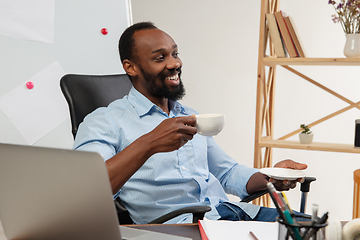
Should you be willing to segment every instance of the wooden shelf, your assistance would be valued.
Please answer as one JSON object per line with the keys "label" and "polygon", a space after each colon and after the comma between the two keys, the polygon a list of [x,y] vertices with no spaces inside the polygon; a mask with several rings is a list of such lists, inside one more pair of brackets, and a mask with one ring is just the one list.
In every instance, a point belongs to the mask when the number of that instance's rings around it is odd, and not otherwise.
{"label": "wooden shelf", "polygon": [[360,148],[355,148],[354,145],[350,144],[328,143],[312,142],[314,143],[308,144],[302,144],[298,142],[300,141],[280,140],[276,140],[264,139],[259,142],[259,146],[262,147],[278,148],[295,149],[304,150],[325,151],[335,152],[352,153],[360,153]]}
{"label": "wooden shelf", "polygon": [[360,66],[360,58],[277,58],[269,56],[263,58],[263,64],[267,66],[273,67],[277,65],[303,65],[322,66]]}
{"label": "wooden shelf", "polygon": [[[297,130],[283,137],[279,140],[274,139],[274,127],[275,91],[277,68],[279,66],[288,70],[297,76],[305,80],[349,104],[348,106],[307,125],[311,127],[321,123],[331,118],[343,113],[352,108],[359,108],[360,101],[353,102],[332,90],[300,72],[300,70],[296,70],[291,66],[360,66],[360,58],[306,58],[302,57],[292,58],[277,58],[275,55],[275,50],[269,34],[266,18],[266,14],[279,11],[280,0],[261,0],[259,43],[257,81],[256,106],[255,137],[254,150],[254,168],[272,167],[272,148],[307,150],[346,153],[353,153],[360,154],[360,148],[355,148],[353,144],[324,143],[314,142],[310,144],[302,144],[298,141],[285,140],[301,131]],[[252,202],[258,205],[262,201],[264,206],[270,206],[270,198],[268,195]]]}

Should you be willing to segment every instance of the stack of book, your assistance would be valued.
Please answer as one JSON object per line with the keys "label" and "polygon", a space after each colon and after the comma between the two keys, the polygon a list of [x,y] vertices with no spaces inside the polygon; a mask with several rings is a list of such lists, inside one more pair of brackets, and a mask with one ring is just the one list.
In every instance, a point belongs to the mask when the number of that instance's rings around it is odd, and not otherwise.
{"label": "stack of book", "polygon": [[293,21],[290,17],[285,15],[282,11],[271,13],[266,14],[267,23],[269,30],[270,38],[273,44],[274,49],[276,57],[286,57],[288,56],[292,58],[297,57],[305,57],[305,56],[295,29]]}

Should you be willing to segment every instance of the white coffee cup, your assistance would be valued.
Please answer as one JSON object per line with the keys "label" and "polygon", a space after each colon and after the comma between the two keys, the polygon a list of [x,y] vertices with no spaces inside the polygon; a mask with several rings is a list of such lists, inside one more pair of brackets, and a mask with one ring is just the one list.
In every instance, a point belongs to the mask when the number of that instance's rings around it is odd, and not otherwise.
{"label": "white coffee cup", "polygon": [[196,127],[199,134],[206,136],[210,136],[217,135],[222,129],[224,125],[224,122],[225,118],[224,114],[202,114],[194,116],[196,117]]}

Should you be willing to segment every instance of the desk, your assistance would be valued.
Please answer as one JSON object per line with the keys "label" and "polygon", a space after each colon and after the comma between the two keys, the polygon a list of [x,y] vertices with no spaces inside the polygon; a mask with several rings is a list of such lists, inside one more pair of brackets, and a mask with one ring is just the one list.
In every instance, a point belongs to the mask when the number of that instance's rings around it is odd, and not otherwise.
{"label": "desk", "polygon": [[199,231],[198,224],[193,223],[195,224],[154,224],[134,225],[121,225],[123,226],[152,231],[163,233],[171,234],[190,238],[194,240],[201,240],[201,237]]}
{"label": "desk", "polygon": [[[139,229],[148,230],[163,233],[171,234],[190,238],[194,240],[201,240],[200,234],[199,231],[198,224],[147,224],[143,225],[123,225],[121,226],[131,227]],[[4,234],[1,223],[0,221],[0,240],[7,240]]]}
{"label": "desk", "polygon": [[[163,233],[171,234],[190,238],[194,240],[201,240],[201,237],[199,231],[198,224],[146,224],[142,225],[121,225],[123,226],[152,231]],[[342,226],[343,226],[349,221],[341,221]]]}
{"label": "desk", "polygon": [[[123,225],[121,226],[131,227],[139,229],[148,230],[163,233],[171,234],[190,238],[194,240],[201,240],[200,234],[199,231],[198,224],[147,224],[143,225]],[[6,240],[5,236],[2,229],[1,222],[0,223],[0,240]],[[342,226],[344,226],[347,222],[348,221],[342,221]]]}

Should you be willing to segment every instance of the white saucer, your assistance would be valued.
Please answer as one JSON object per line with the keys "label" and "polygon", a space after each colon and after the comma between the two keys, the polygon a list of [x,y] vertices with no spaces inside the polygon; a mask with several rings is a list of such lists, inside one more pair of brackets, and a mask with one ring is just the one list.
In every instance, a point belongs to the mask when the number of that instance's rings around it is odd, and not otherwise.
{"label": "white saucer", "polygon": [[306,176],[305,170],[298,170],[282,168],[263,168],[259,170],[260,172],[261,173],[267,175],[268,177],[273,178],[279,180],[295,180],[299,178],[302,178]]}

